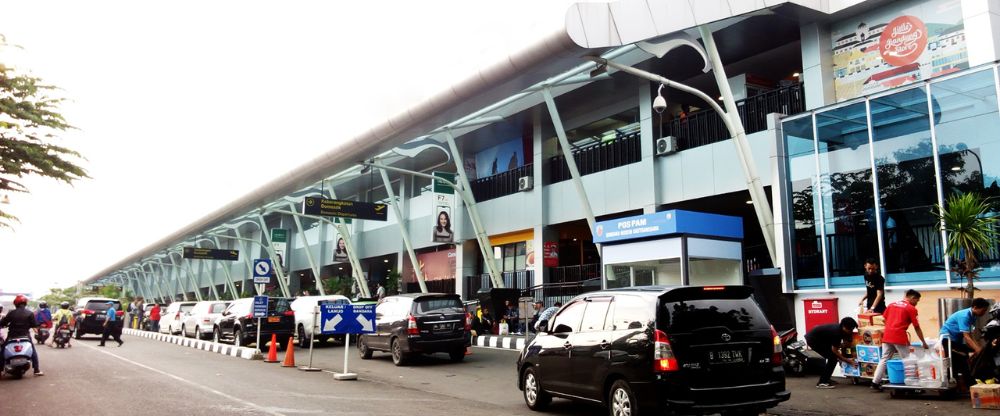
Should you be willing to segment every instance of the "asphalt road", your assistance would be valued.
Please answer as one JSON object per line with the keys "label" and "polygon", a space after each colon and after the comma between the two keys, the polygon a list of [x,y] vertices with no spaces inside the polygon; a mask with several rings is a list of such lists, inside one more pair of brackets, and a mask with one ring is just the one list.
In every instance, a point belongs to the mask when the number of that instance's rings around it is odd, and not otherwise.
{"label": "asphalt road", "polygon": [[[125,336],[125,346],[97,347],[96,338],[75,339],[73,349],[63,350],[41,347],[41,364],[47,375],[14,380],[4,377],[0,382],[0,415],[108,414],[179,415],[296,415],[304,414],[377,415],[469,414],[474,415],[539,415],[527,409],[516,386],[513,365],[517,352],[477,348],[463,363],[451,363],[444,354],[420,358],[408,367],[394,367],[387,354],[376,353],[372,360],[360,360],[354,348],[349,349],[350,370],[361,377],[356,381],[335,381],[331,373],[342,371],[344,350],[338,346],[315,347],[313,365],[326,371],[309,373],[273,364],[244,360],[142,338]],[[793,399],[770,412],[779,415],[982,415],[990,412],[971,409],[967,398],[952,401],[933,399],[890,399],[887,394],[870,393],[866,387],[842,385],[832,390],[816,390],[814,377],[789,379]],[[556,399],[546,415],[605,415],[601,408]],[[308,350],[296,350],[297,365],[307,364]]]}

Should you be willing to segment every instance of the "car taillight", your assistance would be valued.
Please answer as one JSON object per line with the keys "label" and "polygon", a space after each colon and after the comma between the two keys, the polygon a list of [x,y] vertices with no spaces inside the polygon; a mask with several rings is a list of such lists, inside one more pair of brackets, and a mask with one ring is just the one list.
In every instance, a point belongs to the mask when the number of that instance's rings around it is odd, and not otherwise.
{"label": "car taillight", "polygon": [[211,322],[209,318],[203,318],[202,322],[207,324]]}
{"label": "car taillight", "polygon": [[247,314],[244,318],[248,320],[253,319],[253,314]]}
{"label": "car taillight", "polygon": [[419,335],[419,331],[415,317],[411,315],[408,315],[407,334],[412,335]]}
{"label": "car taillight", "polygon": [[179,313],[181,312],[177,312],[175,315],[175,319],[180,319],[181,314]]}
{"label": "car taillight", "polygon": [[15,345],[14,348],[14,352],[20,353],[23,349],[23,346],[19,345]]}
{"label": "car taillight", "polygon": [[82,312],[83,315],[90,315],[96,313],[92,310],[86,309],[85,308]]}
{"label": "car taillight", "polygon": [[467,312],[465,315],[465,331],[471,331],[471,314]]}
{"label": "car taillight", "polygon": [[282,314],[285,316],[294,316],[294,311],[290,310],[288,311],[286,311]]}
{"label": "car taillight", "polygon": [[703,287],[703,291],[720,291],[725,289],[725,287],[723,286],[705,286],[707,287]]}
{"label": "car taillight", "polygon": [[655,330],[654,355],[654,372],[671,372],[679,370],[678,362],[674,355],[666,333],[661,330]]}
{"label": "car taillight", "polygon": [[770,329],[773,341],[773,353],[771,361],[774,365],[782,365],[782,346],[781,339],[772,324]]}
{"label": "car taillight", "polygon": [[124,311],[119,310],[117,311],[116,312],[116,316],[122,316],[124,315]]}

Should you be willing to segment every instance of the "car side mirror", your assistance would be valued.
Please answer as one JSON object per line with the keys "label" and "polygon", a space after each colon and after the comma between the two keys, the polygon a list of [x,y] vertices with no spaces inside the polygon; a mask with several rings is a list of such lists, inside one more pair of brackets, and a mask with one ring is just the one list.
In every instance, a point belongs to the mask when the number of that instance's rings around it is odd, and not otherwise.
{"label": "car side mirror", "polygon": [[548,326],[549,322],[549,320],[547,319],[543,319],[539,321],[538,326],[540,332],[549,332]]}
{"label": "car side mirror", "polygon": [[222,314],[222,316],[226,316],[230,315],[230,312],[228,311],[223,311]]}
{"label": "car side mirror", "polygon": [[554,328],[553,333],[558,334],[567,333],[572,332],[572,328],[567,325],[563,324],[559,324],[561,325],[558,325]]}

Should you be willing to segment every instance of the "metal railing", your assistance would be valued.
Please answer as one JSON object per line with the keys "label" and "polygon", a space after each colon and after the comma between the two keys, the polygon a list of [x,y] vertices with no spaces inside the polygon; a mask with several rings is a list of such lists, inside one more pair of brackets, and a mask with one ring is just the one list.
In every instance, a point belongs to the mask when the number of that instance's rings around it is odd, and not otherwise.
{"label": "metal railing", "polygon": [[578,295],[602,289],[601,288],[601,277],[578,281],[551,283],[546,283],[528,288],[522,291],[522,296],[531,296],[533,299],[542,301],[546,307],[552,306],[557,302],[565,303]]}
{"label": "metal railing", "polygon": [[477,202],[480,202],[501,197],[519,192],[519,180],[523,177],[533,177],[533,164],[526,164],[526,165],[487,177],[474,180],[470,182],[470,188]]}
{"label": "metal railing", "polygon": [[[803,84],[799,83],[791,86],[777,89],[756,95],[736,102],[739,114],[747,135],[767,129],[767,115],[771,113],[780,113],[788,115],[795,114],[805,111],[805,104]],[[684,150],[719,142],[730,138],[729,132],[719,114],[710,108],[692,113],[683,118],[677,118],[662,124],[661,136],[676,136],[680,150]]]}
{"label": "metal railing", "polygon": [[582,265],[555,267],[550,269],[549,277],[545,283],[555,283],[576,282],[593,279],[598,279],[602,277],[602,269],[600,264],[586,264]]}
{"label": "metal railing", "polygon": [[[615,168],[640,161],[642,157],[640,133],[638,129],[638,122],[618,130],[614,139],[605,141],[596,141],[588,145],[574,148],[572,152],[581,176]],[[549,183],[555,183],[571,179],[568,167],[563,156],[560,155],[548,158],[550,173]]]}
{"label": "metal railing", "polygon": [[[437,280],[425,281],[429,293],[442,293],[451,294],[455,293],[456,286],[455,279],[443,279]],[[421,290],[419,284],[416,282],[406,282],[406,293],[419,293]]]}
{"label": "metal railing", "polygon": [[[524,270],[520,271],[503,272],[502,277],[506,288],[521,289],[528,288],[533,282],[533,276],[534,274],[532,270]],[[493,287],[489,274],[484,274],[477,276],[469,276],[465,277],[464,292],[466,300],[476,299],[476,295],[481,289]]]}

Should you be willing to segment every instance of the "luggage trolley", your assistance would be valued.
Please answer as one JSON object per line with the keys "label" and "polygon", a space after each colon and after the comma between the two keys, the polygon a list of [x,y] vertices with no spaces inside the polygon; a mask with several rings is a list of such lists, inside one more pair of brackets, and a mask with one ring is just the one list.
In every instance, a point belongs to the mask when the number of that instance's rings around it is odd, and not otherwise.
{"label": "luggage trolley", "polygon": [[[944,373],[947,378],[938,386],[930,386],[930,387],[919,385],[913,386],[902,384],[887,384],[882,386],[883,390],[888,390],[890,398],[896,398],[915,395],[936,395],[943,398],[952,399],[957,398],[957,382],[954,376],[953,367],[951,364],[952,357],[950,340],[943,334],[939,342],[948,348],[941,348],[944,355],[942,359]],[[947,344],[943,344],[945,340],[949,340]]]}

